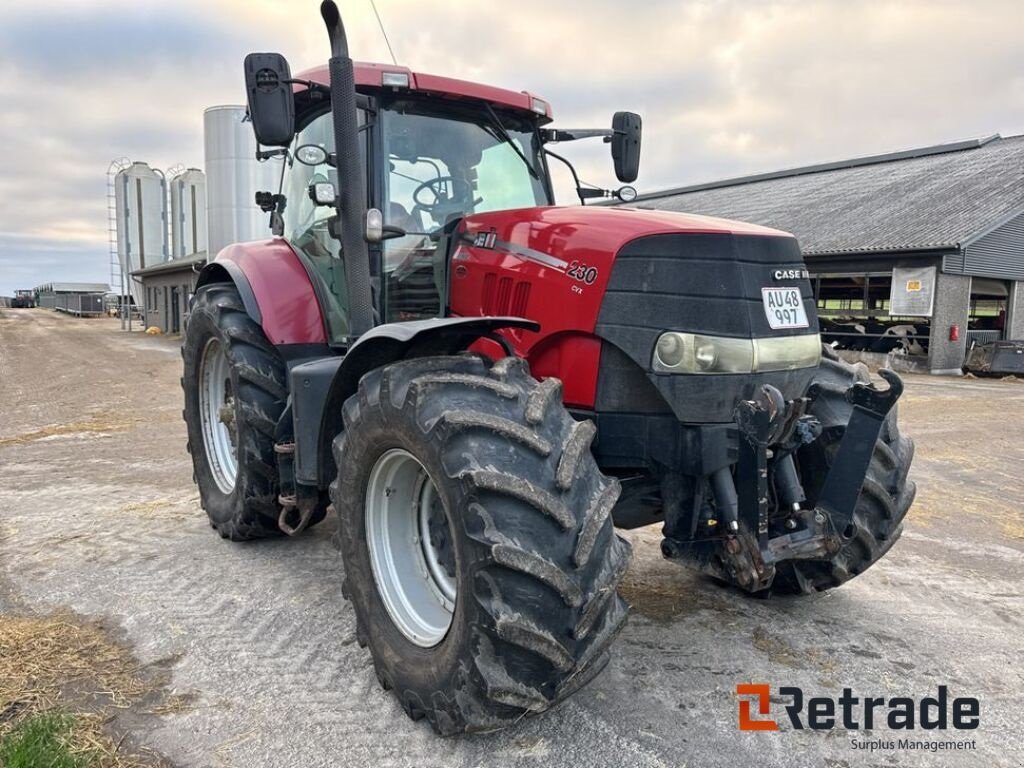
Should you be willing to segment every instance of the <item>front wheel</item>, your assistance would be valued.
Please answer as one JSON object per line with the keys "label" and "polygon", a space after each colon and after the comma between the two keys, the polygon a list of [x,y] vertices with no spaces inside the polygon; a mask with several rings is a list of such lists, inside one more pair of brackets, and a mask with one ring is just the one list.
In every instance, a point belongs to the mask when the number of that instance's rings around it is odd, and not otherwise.
{"label": "front wheel", "polygon": [[381,685],[394,690],[406,712],[415,720],[425,716],[440,734],[498,728],[550,707],[583,686],[605,666],[611,642],[625,621],[627,608],[615,590],[628,565],[630,547],[614,533],[610,513],[619,493],[618,482],[600,474],[590,452],[593,424],[574,421],[562,405],[558,380],[535,381],[522,360],[508,357],[491,367],[479,357],[466,355],[398,362],[366,375],[344,409],[345,430],[334,443],[338,475],[331,492],[339,517],[338,535],[346,573],[344,590],[356,613],[358,642],[369,646]]}
{"label": "front wheel", "polygon": [[[258,325],[247,315],[236,287],[229,283],[216,283],[199,288],[191,311],[182,348],[184,367],[182,380],[189,451],[193,462],[193,477],[199,489],[201,503],[212,525],[222,536],[236,541],[282,535],[278,523],[281,507],[278,501],[279,482],[274,447],[275,424],[284,410],[287,392],[285,363]],[[311,526],[324,517],[324,504],[309,521]]]}

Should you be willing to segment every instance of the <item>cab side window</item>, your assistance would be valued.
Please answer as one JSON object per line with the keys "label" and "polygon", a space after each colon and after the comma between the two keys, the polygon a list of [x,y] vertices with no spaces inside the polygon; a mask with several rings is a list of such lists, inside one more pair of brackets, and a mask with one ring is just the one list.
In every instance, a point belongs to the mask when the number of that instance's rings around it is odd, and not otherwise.
{"label": "cab side window", "polygon": [[[285,170],[282,187],[286,200],[284,214],[284,236],[313,269],[321,284],[325,300],[324,309],[331,339],[339,341],[348,335],[348,299],[344,265],[339,244],[328,232],[328,221],[336,212],[332,206],[316,206],[307,192],[312,183],[329,182],[338,187],[337,171],[326,164],[311,166],[298,162],[294,157],[296,147],[308,144],[320,145],[329,153],[334,152],[334,142],[332,118],[329,112],[316,118],[296,135]],[[365,162],[366,147],[363,142],[361,150]],[[365,114],[360,110],[360,124],[365,120]]]}

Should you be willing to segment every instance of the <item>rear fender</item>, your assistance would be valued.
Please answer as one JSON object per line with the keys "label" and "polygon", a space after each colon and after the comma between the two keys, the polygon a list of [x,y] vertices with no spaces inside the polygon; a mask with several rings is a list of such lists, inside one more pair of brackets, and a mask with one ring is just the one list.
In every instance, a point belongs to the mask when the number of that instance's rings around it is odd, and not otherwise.
{"label": "rear fender", "polygon": [[[332,451],[333,440],[343,430],[342,409],[345,401],[356,392],[360,379],[368,372],[402,359],[432,355],[449,355],[465,350],[478,339],[485,337],[508,344],[494,332],[503,328],[518,328],[537,332],[540,327],[535,321],[511,317],[477,317],[473,318],[442,318],[380,325],[362,335],[339,363],[332,360],[313,361],[292,367],[290,385],[296,417],[296,478],[298,483],[325,487],[336,471]],[[324,377],[331,377],[324,396]],[[319,429],[312,428],[318,421]]]}
{"label": "rear fender", "polygon": [[260,324],[268,339],[275,345],[312,344],[327,344],[324,318],[309,275],[304,264],[286,241],[275,239],[229,245],[218,254],[216,260],[206,265],[201,272],[197,287],[216,282],[232,282],[238,289],[247,313],[256,322]]}

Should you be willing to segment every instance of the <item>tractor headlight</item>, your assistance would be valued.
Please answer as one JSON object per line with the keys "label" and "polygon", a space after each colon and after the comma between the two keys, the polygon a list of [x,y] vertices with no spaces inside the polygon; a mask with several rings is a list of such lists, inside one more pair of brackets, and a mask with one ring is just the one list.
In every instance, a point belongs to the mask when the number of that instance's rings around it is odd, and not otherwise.
{"label": "tractor headlight", "polygon": [[754,339],[756,366],[757,371],[781,371],[818,366],[821,358],[821,343],[819,334],[807,334],[795,336]]}
{"label": "tractor headlight", "polygon": [[659,337],[652,362],[653,371],[663,373],[695,373],[700,374],[745,373],[789,370],[816,366],[820,360],[820,338],[818,334],[758,339],[745,339],[676,332],[666,332]]}
{"label": "tractor headlight", "polygon": [[666,373],[730,373],[751,372],[753,368],[753,347],[751,339],[740,339],[674,332],[666,332],[660,337],[657,343],[653,363],[654,371]]}
{"label": "tractor headlight", "polygon": [[655,360],[661,363],[665,367],[670,368],[678,366],[683,360],[685,349],[685,343],[682,338],[682,334],[670,333],[666,333],[661,336],[657,344],[656,351]]}

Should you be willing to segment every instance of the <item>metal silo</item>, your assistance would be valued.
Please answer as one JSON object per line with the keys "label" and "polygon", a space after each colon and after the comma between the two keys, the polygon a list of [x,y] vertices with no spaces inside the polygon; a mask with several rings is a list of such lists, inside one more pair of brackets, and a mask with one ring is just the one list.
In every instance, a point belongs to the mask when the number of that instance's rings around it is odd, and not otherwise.
{"label": "metal silo", "polygon": [[179,258],[206,250],[207,240],[206,178],[201,170],[191,168],[174,176],[169,182],[171,222],[171,258]]}
{"label": "metal silo", "polygon": [[244,119],[247,110],[241,106],[217,106],[206,109],[204,115],[205,166],[207,186],[208,250],[211,261],[220,250],[229,244],[271,237],[269,226],[269,215],[261,211],[255,204],[254,198],[257,191],[275,191],[279,190],[282,165],[278,158],[259,163],[255,157],[256,145],[251,123]]}
{"label": "metal silo", "polygon": [[[166,261],[169,257],[166,183],[162,172],[143,162],[136,162],[118,172],[115,178],[115,205],[117,225],[117,240],[118,258],[126,276],[136,270]],[[131,293],[137,306],[142,306],[143,300],[141,286],[134,280],[130,280]]]}

